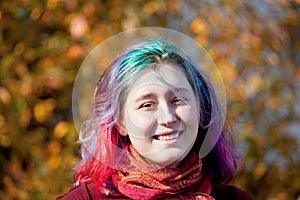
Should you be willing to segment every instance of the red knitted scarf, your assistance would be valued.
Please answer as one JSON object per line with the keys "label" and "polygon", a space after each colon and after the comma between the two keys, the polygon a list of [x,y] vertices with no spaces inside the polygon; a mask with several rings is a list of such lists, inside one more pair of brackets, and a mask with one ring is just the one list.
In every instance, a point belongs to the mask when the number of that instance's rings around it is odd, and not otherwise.
{"label": "red knitted scarf", "polygon": [[[114,170],[112,176],[112,184],[115,188],[110,188],[109,196],[128,197],[132,199],[196,199],[211,200],[215,199],[208,195],[210,192],[212,187],[210,175],[204,175],[202,168],[202,161],[196,154],[190,155],[183,165],[177,168],[171,167],[166,167],[153,171],[146,172],[151,166],[140,156],[131,145],[128,150],[132,153],[131,159],[126,162],[122,161],[120,170]],[[138,162],[142,164],[137,167],[136,163],[131,165],[132,162]],[[144,165],[143,169],[139,168]]]}

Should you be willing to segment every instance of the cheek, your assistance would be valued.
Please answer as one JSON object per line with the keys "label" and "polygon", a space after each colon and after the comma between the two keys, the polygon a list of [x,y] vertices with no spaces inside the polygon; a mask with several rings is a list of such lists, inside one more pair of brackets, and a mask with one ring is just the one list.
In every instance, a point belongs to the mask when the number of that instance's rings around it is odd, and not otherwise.
{"label": "cheek", "polygon": [[140,115],[135,115],[137,116],[133,118],[136,126],[141,127],[146,127],[150,125],[151,123],[152,125],[153,117],[153,116],[149,114],[138,114]]}
{"label": "cheek", "polygon": [[177,111],[178,116],[180,116],[182,120],[183,120],[187,122],[196,122],[198,121],[199,123],[199,112],[198,112],[196,107],[190,106],[185,106],[187,107],[182,108]]}
{"label": "cheek", "polygon": [[129,111],[125,112],[125,125],[129,135],[131,135],[139,137],[144,137],[149,135],[150,133],[151,135],[151,129],[153,125],[153,117],[152,115],[148,113],[144,113],[137,111],[133,111],[127,110]]}
{"label": "cheek", "polygon": [[149,126],[153,121],[153,115],[149,114],[151,113],[146,113],[134,110],[135,111],[129,110],[125,113],[126,125],[134,128],[143,128]]}

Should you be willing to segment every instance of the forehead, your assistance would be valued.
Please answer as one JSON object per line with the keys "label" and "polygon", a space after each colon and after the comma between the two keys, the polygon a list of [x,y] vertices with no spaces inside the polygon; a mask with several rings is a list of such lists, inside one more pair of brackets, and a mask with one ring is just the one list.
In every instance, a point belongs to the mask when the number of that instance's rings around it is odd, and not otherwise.
{"label": "forehead", "polygon": [[170,79],[170,80],[174,77],[178,78],[181,80],[187,80],[187,78],[184,72],[184,68],[179,65],[174,63],[168,63],[164,64],[159,64],[155,66],[152,70],[151,69],[148,71],[156,72],[154,73],[160,76],[166,80],[166,81]]}
{"label": "forehead", "polygon": [[191,86],[182,68],[176,64],[172,64],[170,63],[168,64],[161,64],[142,72],[135,82],[131,85],[131,90],[130,88],[129,93],[133,90],[146,90],[155,87],[161,87],[170,89],[175,92],[183,91],[184,89],[189,91],[193,91],[192,90]]}

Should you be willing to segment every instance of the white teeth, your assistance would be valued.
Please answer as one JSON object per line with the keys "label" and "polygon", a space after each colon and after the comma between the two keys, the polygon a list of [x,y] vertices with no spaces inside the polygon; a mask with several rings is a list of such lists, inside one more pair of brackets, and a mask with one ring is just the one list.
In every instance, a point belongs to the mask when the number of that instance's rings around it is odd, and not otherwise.
{"label": "white teeth", "polygon": [[165,141],[175,139],[179,136],[179,133],[178,132],[173,134],[167,135],[165,135],[157,136],[157,139],[160,140]]}

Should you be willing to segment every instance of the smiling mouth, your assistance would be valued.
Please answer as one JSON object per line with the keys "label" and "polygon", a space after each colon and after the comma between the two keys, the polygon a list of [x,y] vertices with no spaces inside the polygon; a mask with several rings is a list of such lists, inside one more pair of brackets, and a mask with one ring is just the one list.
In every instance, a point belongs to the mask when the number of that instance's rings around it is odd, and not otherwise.
{"label": "smiling mouth", "polygon": [[178,138],[181,132],[174,132],[169,134],[157,135],[156,135],[152,137],[156,140],[165,141],[173,140]]}

